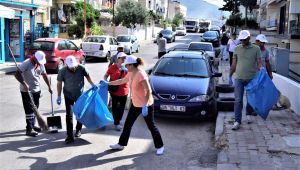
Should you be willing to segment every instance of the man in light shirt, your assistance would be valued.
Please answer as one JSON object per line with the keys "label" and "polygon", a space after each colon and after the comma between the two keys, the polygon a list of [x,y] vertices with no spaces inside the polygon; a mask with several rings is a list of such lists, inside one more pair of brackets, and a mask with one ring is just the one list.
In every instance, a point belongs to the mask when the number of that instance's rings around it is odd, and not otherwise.
{"label": "man in light shirt", "polygon": [[166,46],[167,40],[164,38],[162,33],[159,33],[159,38],[157,39],[158,51],[158,58],[160,58],[164,55],[166,54]]}

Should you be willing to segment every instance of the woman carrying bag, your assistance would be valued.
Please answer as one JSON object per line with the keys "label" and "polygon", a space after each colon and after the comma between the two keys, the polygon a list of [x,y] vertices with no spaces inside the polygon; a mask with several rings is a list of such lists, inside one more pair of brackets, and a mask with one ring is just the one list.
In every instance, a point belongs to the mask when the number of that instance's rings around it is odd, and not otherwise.
{"label": "woman carrying bag", "polygon": [[[120,124],[124,111],[126,103],[129,90],[128,82],[124,84],[120,85],[113,85],[109,86],[108,90],[109,90],[112,101],[112,113],[113,115],[115,128],[117,131],[121,131],[122,127]],[[123,66],[121,65],[123,64],[126,57],[126,55],[124,52],[120,52],[117,56],[117,62],[110,66],[104,76],[104,81],[105,79],[106,81],[109,76],[111,81],[117,80],[123,78],[127,75],[127,69]]]}
{"label": "woman carrying bag", "polygon": [[154,122],[154,117],[153,106],[154,100],[152,94],[150,85],[148,80],[148,76],[146,72],[138,67],[143,64],[143,60],[132,55],[128,55],[124,63],[126,68],[127,68],[129,73],[124,78],[114,81],[109,82],[103,81],[99,82],[101,83],[111,85],[120,85],[129,82],[130,89],[132,102],[125,123],[123,131],[119,139],[119,143],[110,146],[111,149],[116,150],[122,150],[127,145],[132,127],[135,121],[140,114],[142,114],[147,125],[147,126],[151,133],[154,141],[155,148],[157,149],[156,154],[158,155],[162,155],[164,151],[164,147],[162,139],[159,131]]}

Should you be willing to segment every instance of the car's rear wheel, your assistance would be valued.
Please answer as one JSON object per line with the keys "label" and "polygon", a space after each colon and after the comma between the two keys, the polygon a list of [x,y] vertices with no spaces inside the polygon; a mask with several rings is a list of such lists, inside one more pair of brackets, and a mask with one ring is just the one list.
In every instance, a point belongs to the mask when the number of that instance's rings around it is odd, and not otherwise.
{"label": "car's rear wheel", "polygon": [[55,70],[56,73],[58,73],[60,69],[64,67],[64,61],[63,60],[59,60],[57,67]]}
{"label": "car's rear wheel", "polygon": [[105,59],[108,63],[109,62],[111,58],[111,56],[110,52],[107,52]]}
{"label": "car's rear wheel", "polygon": [[136,50],[136,53],[140,52],[139,51],[140,46],[138,46]]}

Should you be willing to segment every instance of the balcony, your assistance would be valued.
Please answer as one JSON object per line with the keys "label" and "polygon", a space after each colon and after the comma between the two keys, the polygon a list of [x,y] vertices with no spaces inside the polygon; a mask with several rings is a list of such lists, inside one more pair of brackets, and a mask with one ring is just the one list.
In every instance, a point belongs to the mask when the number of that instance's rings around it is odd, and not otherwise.
{"label": "balcony", "polygon": [[290,38],[293,39],[300,39],[300,21],[295,20],[291,20],[289,24],[290,24],[289,30]]}

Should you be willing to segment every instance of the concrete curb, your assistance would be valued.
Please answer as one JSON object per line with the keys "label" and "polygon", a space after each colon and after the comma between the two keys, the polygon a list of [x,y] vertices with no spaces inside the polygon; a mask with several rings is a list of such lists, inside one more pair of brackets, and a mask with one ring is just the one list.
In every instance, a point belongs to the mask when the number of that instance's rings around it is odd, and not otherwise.
{"label": "concrete curb", "polygon": [[223,112],[219,112],[217,117],[215,131],[215,142],[217,142],[222,135],[224,131],[224,118],[225,116]]}
{"label": "concrete curb", "polygon": [[8,68],[1,69],[0,72],[0,78],[1,78],[10,73],[14,73],[16,70],[16,68],[14,67],[6,67]]}

